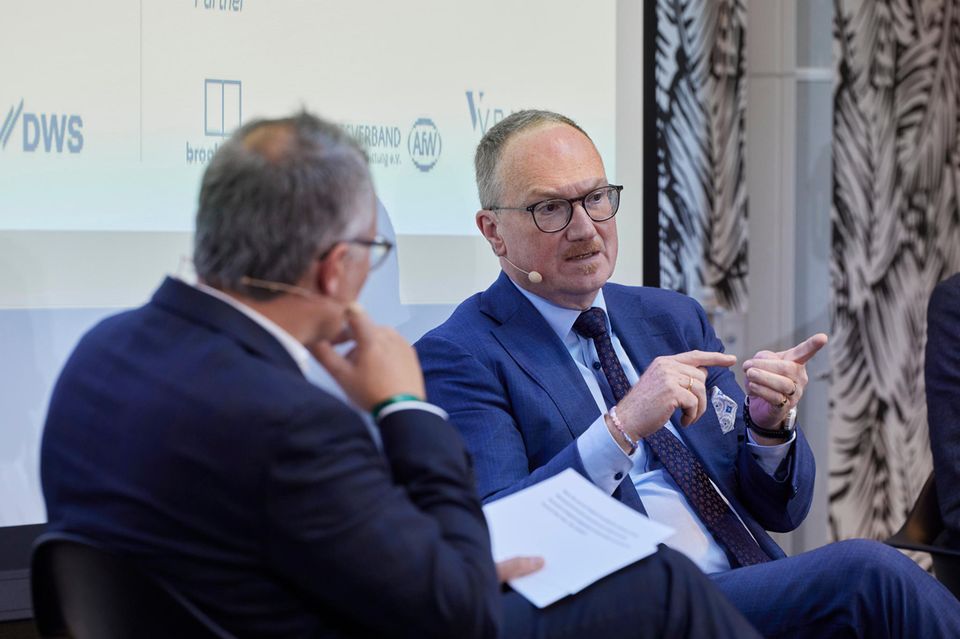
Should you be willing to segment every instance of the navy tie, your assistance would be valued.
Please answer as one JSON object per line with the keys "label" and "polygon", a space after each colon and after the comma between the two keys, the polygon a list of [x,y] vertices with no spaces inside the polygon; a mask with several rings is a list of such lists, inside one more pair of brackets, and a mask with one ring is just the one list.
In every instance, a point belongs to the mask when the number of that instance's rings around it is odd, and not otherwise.
{"label": "navy tie", "polygon": [[[687,447],[668,429],[664,427],[644,438],[650,448],[670,474],[698,515],[730,557],[735,566],[747,566],[765,562],[769,559],[714,487],[702,465]],[[580,314],[573,327],[577,333],[593,341],[599,357],[601,366],[617,403],[629,392],[630,385],[613,347],[606,325],[606,315],[603,309],[594,307]]]}

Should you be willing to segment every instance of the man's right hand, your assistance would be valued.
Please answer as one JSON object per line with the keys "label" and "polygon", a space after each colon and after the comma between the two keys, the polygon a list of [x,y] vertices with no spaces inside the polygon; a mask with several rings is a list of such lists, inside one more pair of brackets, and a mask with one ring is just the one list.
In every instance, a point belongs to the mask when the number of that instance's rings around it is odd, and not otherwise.
{"label": "man's right hand", "polygon": [[[706,392],[707,367],[715,366],[730,367],[736,363],[736,356],[729,354],[696,350],[669,356],[655,358],[638,381],[616,406],[617,415],[627,433],[637,441],[660,429],[679,407],[683,414],[681,424],[685,427],[703,416],[708,404]],[[615,440],[620,441],[621,437],[615,434]]]}
{"label": "man's right hand", "polygon": [[346,318],[349,330],[356,344],[344,357],[336,352],[329,341],[323,341],[310,345],[311,352],[337,382],[356,405],[370,411],[374,406],[395,395],[408,394],[420,398],[426,397],[422,373],[415,350],[403,337],[392,328],[374,324],[358,304],[348,307]]}
{"label": "man's right hand", "polygon": [[544,558],[536,556],[522,556],[508,559],[496,563],[496,567],[498,580],[501,584],[506,583],[514,579],[531,574],[540,570],[544,565]]}

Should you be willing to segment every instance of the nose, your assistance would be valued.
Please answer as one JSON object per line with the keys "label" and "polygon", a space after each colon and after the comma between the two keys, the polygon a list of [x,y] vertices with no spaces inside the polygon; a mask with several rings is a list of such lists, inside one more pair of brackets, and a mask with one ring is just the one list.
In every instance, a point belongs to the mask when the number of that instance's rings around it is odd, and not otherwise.
{"label": "nose", "polygon": [[595,223],[589,216],[583,206],[582,201],[578,201],[573,204],[572,218],[565,230],[565,234],[568,240],[575,241],[592,238],[596,233]]}

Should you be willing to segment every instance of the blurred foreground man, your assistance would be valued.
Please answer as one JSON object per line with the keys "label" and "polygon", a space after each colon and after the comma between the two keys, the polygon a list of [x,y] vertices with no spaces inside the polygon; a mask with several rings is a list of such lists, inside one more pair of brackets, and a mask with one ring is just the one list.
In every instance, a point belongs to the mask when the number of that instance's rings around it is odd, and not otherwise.
{"label": "blurred foreground man", "polygon": [[788,559],[766,531],[793,531],[811,507],[815,471],[813,455],[797,425],[796,408],[807,382],[805,364],[828,341],[818,334],[784,352],[761,351],[745,363],[746,398],[729,369],[736,359],[725,353],[702,308],[689,297],[667,290],[610,285],[618,251],[616,219],[623,187],[609,183],[601,158],[587,134],[569,118],[546,111],[518,111],[486,132],[476,151],[476,176],[482,209],[476,215],[477,225],[499,259],[503,273],[487,290],[464,301],[445,323],[417,342],[430,399],[448,411],[473,456],[481,498],[492,501],[572,467],[603,490],[677,532],[666,543],[695,561],[765,637],[959,637],[960,605],[947,590],[898,551],[878,543],[860,540],[836,543]]}
{"label": "blurred foreground man", "polygon": [[[224,628],[242,637],[585,637],[602,632],[624,637],[752,637],[756,633],[685,557],[667,549],[541,611],[513,592],[501,593],[499,581],[537,569],[537,561],[523,557],[493,566],[487,531],[462,441],[442,410],[425,402],[422,375],[413,349],[393,330],[375,325],[354,304],[369,271],[385,257],[391,245],[375,235],[375,195],[364,152],[337,127],[304,113],[293,118],[247,124],[220,148],[204,174],[197,217],[194,262],[200,281],[196,286],[168,278],[145,306],[107,319],[84,336],[62,372],[52,398],[43,439],[41,473],[51,529],[79,534],[130,558],[145,571],[168,583]],[[316,357],[339,385],[324,391],[303,377],[311,356]],[[330,346],[349,337],[356,343],[345,357]]]}

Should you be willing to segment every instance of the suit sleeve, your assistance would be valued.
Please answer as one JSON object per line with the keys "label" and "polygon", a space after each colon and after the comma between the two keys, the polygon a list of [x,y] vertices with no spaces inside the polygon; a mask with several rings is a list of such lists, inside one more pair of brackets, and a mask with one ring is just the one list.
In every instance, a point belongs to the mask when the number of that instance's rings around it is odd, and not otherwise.
{"label": "suit sleeve", "polygon": [[951,545],[960,545],[960,454],[960,276],[955,276],[935,287],[928,308],[928,338],[925,355],[925,375],[929,433],[935,473],[938,498]]}
{"label": "suit sleeve", "polygon": [[[731,370],[723,367],[713,367],[708,370],[707,389],[717,386],[725,394],[736,402],[739,408],[736,419],[737,445],[735,472],[736,491],[738,499],[764,529],[776,532],[789,532],[801,524],[812,504],[815,474],[815,460],[808,443],[799,428],[791,451],[787,454],[776,474],[770,476],[751,452],[747,442],[746,427],[743,417],[744,394]],[[702,307],[691,299],[695,306],[701,331],[701,342],[694,347],[709,351],[723,351],[724,347],[712,328]],[[715,419],[709,409],[704,418]]]}
{"label": "suit sleeve", "polygon": [[[416,344],[426,383],[428,400],[444,408],[464,438],[471,455],[478,479],[478,490],[484,502],[490,502],[539,482],[570,467],[590,480],[579,453],[576,439],[566,443],[556,455],[540,464],[531,459],[536,453],[527,449],[521,430],[513,418],[514,409],[511,405],[511,394],[494,372],[457,344],[436,335],[427,335]],[[530,466],[539,466],[531,472]],[[549,430],[544,423],[544,433]]]}
{"label": "suit sleeve", "polygon": [[269,563],[308,597],[327,618],[340,619],[350,633],[368,636],[427,637],[494,637],[497,632],[499,591],[485,523],[462,442],[454,428],[442,418],[423,410],[401,410],[381,420],[384,455],[379,454],[359,417],[337,401],[305,409],[294,422],[281,425],[274,460],[265,482],[268,505],[265,534]]}

